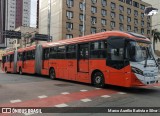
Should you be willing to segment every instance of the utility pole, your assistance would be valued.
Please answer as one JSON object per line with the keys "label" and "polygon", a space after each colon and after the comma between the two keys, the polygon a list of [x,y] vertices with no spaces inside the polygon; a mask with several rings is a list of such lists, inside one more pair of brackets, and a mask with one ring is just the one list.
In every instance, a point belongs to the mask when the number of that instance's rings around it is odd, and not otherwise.
{"label": "utility pole", "polygon": [[51,24],[51,0],[48,0],[48,42],[50,42],[50,36]]}
{"label": "utility pole", "polygon": [[86,0],[84,0],[83,3],[83,37],[85,34],[85,16],[86,12],[85,14],[86,4]]}

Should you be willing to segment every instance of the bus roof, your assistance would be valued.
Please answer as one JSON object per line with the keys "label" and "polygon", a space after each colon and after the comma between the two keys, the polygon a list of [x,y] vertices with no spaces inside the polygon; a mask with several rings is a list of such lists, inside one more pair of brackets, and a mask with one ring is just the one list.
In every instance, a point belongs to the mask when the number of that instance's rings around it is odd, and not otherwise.
{"label": "bus roof", "polygon": [[18,49],[18,52],[20,52],[32,50],[36,49],[36,45],[32,45],[34,46],[25,47],[27,48],[22,48]]}
{"label": "bus roof", "polygon": [[46,47],[47,47],[59,45],[65,45],[70,44],[81,43],[90,41],[94,41],[107,38],[113,36],[119,36],[124,37],[130,39],[136,40],[139,41],[143,41],[150,42],[150,40],[144,36],[142,35],[131,32],[114,31],[113,31],[105,31],[107,32],[103,32],[94,34],[81,37],[77,37],[75,38],[62,40],[49,43],[46,43],[41,46]]}

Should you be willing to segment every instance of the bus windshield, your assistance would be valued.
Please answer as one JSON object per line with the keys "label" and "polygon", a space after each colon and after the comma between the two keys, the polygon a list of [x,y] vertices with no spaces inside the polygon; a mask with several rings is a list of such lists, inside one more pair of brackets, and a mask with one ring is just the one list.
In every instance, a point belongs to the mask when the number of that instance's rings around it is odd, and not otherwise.
{"label": "bus windshield", "polygon": [[131,61],[136,62],[141,62],[147,60],[154,60],[153,55],[151,49],[151,44],[145,43],[140,42],[130,41],[127,45],[126,57]]}

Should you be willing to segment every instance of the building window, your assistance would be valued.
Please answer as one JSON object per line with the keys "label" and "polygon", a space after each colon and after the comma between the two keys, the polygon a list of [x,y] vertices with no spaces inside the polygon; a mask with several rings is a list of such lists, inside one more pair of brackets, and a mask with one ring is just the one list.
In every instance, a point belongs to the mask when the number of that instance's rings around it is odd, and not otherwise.
{"label": "building window", "polygon": [[130,15],[131,13],[131,9],[129,8],[127,8],[127,14]]}
{"label": "building window", "polygon": [[83,32],[83,25],[79,25],[79,31],[82,32]]}
{"label": "building window", "polygon": [[127,31],[131,31],[131,25],[127,25]]}
{"label": "building window", "polygon": [[127,22],[130,23],[131,21],[131,17],[127,17]]}
{"label": "building window", "polygon": [[73,18],[73,12],[71,11],[67,11],[67,18],[69,19]]}
{"label": "building window", "polygon": [[134,24],[137,25],[138,25],[138,19],[134,19]]}
{"label": "building window", "polygon": [[137,33],[138,33],[138,28],[136,27],[134,27],[134,32]]}
{"label": "building window", "polygon": [[137,17],[138,15],[138,11],[136,10],[134,10],[134,16]]}
{"label": "building window", "polygon": [[141,28],[141,34],[144,35],[144,28]]}
{"label": "building window", "polygon": [[144,21],[141,21],[141,26],[144,26]]}
{"label": "building window", "polygon": [[107,4],[107,1],[105,0],[101,0],[102,5],[104,8]]}
{"label": "building window", "polygon": [[121,22],[119,25],[120,32],[121,31],[125,30],[124,29],[124,26]]}
{"label": "building window", "polygon": [[144,18],[144,13],[141,13],[141,18]]}
{"label": "building window", "polygon": [[122,23],[124,19],[124,16],[120,14],[119,17],[119,19]]}
{"label": "building window", "polygon": [[93,4],[97,3],[97,0],[91,0]]}
{"label": "building window", "polygon": [[107,11],[103,9],[101,11],[102,16],[106,16],[107,15]]}
{"label": "building window", "polygon": [[71,34],[66,34],[66,39],[74,38],[73,37],[73,35]]}
{"label": "building window", "polygon": [[101,19],[101,23],[104,27],[107,23],[106,19]]}
{"label": "building window", "polygon": [[140,7],[143,11],[145,9],[145,5],[142,5],[141,3]]}
{"label": "building window", "polygon": [[116,7],[116,4],[112,2],[111,3],[111,8],[113,11]]}
{"label": "building window", "polygon": [[95,34],[96,32],[96,27],[91,27],[91,34]]}
{"label": "building window", "polygon": [[85,4],[81,2],[80,1],[79,7],[81,11],[85,9]]}
{"label": "building window", "polygon": [[73,3],[74,5],[73,0],[67,0],[67,4],[68,8],[69,8],[73,7]]}
{"label": "building window", "polygon": [[92,16],[91,17],[91,22],[93,25],[96,24],[97,20],[97,18]]}
{"label": "building window", "polygon": [[95,13],[97,13],[97,7],[92,6],[91,8],[91,12],[94,14]]}
{"label": "building window", "polygon": [[133,6],[139,8],[139,3],[134,1],[133,2]]}
{"label": "building window", "polygon": [[101,32],[105,32],[107,30],[105,29],[101,29]]}
{"label": "building window", "polygon": [[147,30],[147,34],[150,34],[150,30]]}
{"label": "building window", "polygon": [[69,32],[70,31],[73,29],[73,23],[67,22],[66,24],[66,28]]}
{"label": "building window", "polygon": [[120,0],[118,1],[125,2],[125,0],[124,0]]}
{"label": "building window", "polygon": [[112,29],[115,27],[115,22],[113,21],[111,21],[111,25],[110,25]]}
{"label": "building window", "polygon": [[147,23],[147,28],[150,28],[150,23]]}
{"label": "building window", "polygon": [[119,6],[119,11],[122,12],[124,11],[124,7],[120,5]]}
{"label": "building window", "polygon": [[86,16],[85,18],[86,14],[85,16],[82,14],[79,15],[79,20],[82,21],[83,21],[83,15],[85,20],[86,20]]}
{"label": "building window", "polygon": [[126,2],[127,4],[132,5],[132,0],[126,0]]}
{"label": "building window", "polygon": [[115,14],[115,12],[111,12],[111,17],[112,19],[116,17]]}

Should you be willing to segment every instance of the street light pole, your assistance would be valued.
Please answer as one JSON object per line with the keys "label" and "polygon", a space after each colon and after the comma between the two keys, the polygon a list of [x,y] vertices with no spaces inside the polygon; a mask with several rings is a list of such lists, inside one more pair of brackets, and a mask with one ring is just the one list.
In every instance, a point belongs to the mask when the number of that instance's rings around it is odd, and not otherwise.
{"label": "street light pole", "polygon": [[51,24],[51,0],[48,0],[48,42],[50,42],[50,36]]}
{"label": "street light pole", "polygon": [[83,3],[83,37],[85,34],[85,12],[86,4],[86,0],[84,0]]}

